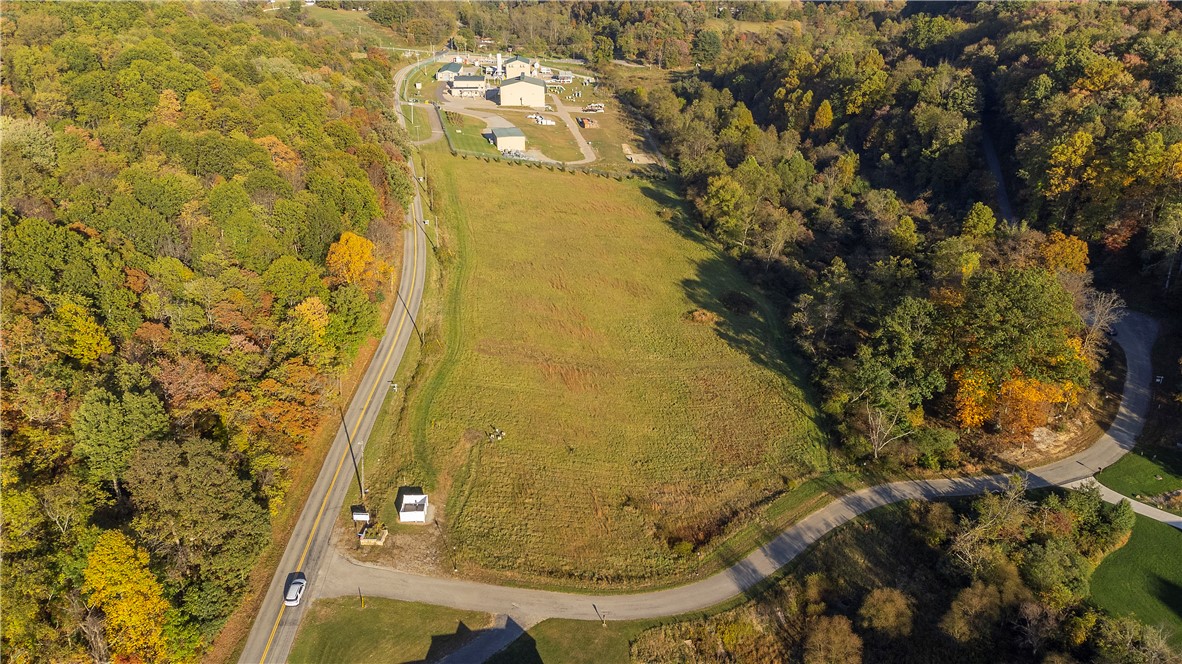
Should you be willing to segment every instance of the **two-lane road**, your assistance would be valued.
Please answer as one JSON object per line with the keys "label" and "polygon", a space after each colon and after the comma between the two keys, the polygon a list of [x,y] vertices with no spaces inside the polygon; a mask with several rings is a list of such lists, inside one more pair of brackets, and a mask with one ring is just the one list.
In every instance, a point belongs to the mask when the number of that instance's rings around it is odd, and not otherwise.
{"label": "two-lane road", "polygon": [[[244,664],[286,661],[305,609],[318,594],[318,588],[324,577],[324,564],[330,556],[333,527],[341,513],[345,496],[354,477],[349,445],[352,440],[352,454],[360,457],[414,329],[411,316],[416,315],[421,304],[428,255],[419,187],[415,187],[415,194],[404,235],[403,267],[394,309],[380,343],[345,414],[346,425],[339,429],[270,584],[239,661]],[[287,607],[283,605],[283,595],[289,574],[302,571],[308,579],[307,590],[299,606]],[[404,78],[412,65],[398,72],[396,83]],[[418,177],[412,160],[408,160],[412,176]]]}

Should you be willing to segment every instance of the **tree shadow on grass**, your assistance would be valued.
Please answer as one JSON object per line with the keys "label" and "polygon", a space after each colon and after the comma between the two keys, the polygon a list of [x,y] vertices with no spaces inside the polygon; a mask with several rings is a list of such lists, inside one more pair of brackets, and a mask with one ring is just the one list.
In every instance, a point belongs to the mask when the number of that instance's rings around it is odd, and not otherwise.
{"label": "tree shadow on grass", "polygon": [[1153,578],[1149,582],[1155,597],[1169,608],[1172,613],[1182,619],[1182,586],[1169,579],[1164,578],[1158,574],[1153,574]]}

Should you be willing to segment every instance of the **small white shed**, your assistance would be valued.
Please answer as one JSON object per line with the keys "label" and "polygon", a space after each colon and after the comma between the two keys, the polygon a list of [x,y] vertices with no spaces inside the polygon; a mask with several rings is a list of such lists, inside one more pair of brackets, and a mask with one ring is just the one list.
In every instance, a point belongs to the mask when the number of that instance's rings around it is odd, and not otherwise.
{"label": "small white shed", "polygon": [[399,522],[404,523],[425,523],[427,518],[428,496],[416,487],[400,493],[398,508]]}

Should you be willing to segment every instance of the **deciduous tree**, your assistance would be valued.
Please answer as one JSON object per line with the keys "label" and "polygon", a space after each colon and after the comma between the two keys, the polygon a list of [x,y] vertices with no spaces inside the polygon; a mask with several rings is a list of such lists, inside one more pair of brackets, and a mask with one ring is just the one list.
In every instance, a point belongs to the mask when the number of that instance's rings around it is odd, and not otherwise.
{"label": "deciduous tree", "polygon": [[109,530],[101,535],[87,559],[82,590],[88,595],[87,604],[104,611],[107,642],[113,654],[143,661],[165,661],[168,655],[162,628],[166,621],[167,603],[162,595],[162,588],[150,570],[148,554],[119,531]]}
{"label": "deciduous tree", "polygon": [[374,245],[369,240],[347,230],[330,248],[326,262],[330,276],[339,283],[353,284],[370,293],[375,290],[385,268],[381,262],[374,257]]}

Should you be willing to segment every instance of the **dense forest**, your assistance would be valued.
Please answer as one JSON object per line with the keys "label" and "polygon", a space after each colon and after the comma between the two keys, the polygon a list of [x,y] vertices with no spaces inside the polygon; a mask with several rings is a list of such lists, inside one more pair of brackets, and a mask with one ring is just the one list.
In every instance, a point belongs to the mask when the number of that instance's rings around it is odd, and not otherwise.
{"label": "dense forest", "polygon": [[1098,562],[1128,539],[1136,517],[1128,503],[1104,504],[1096,487],[1030,500],[1017,480],[1005,492],[980,498],[968,505],[911,501],[873,513],[866,522],[848,524],[782,581],[739,608],[704,619],[663,626],[642,634],[631,647],[634,662],[803,662],[807,664],[847,664],[853,662],[1077,662],[1140,663],[1177,661],[1161,632],[1130,619],[1106,615],[1089,603],[1089,580]]}
{"label": "dense forest", "polygon": [[[1165,4],[1114,5],[960,4],[932,16],[923,7],[862,3],[783,6],[771,32],[696,33],[701,68],[680,73],[672,88],[619,85],[623,94],[648,116],[675,157],[689,197],[707,228],[745,263],[749,276],[783,301],[800,347],[814,362],[816,382],[851,454],[879,458],[884,451],[929,468],[958,466],[967,452],[1028,440],[1032,429],[1078,406],[1105,351],[1107,330],[1120,314],[1121,298],[1093,287],[1090,258],[1132,254],[1164,305],[1178,308],[1177,264],[1182,255],[1182,10]],[[1013,215],[996,175],[1019,187]],[[986,143],[997,143],[1005,161],[991,174]]]}
{"label": "dense forest", "polygon": [[273,13],[234,4],[6,3],[0,26],[5,51],[2,74],[3,266],[3,463],[3,652],[7,661],[189,661],[196,657],[242,599],[245,580],[271,533],[270,519],[282,504],[292,464],[338,399],[336,380],[379,326],[379,304],[412,186],[405,165],[406,137],[382,101],[391,81],[391,65],[380,52],[355,54],[302,25],[298,6]]}

